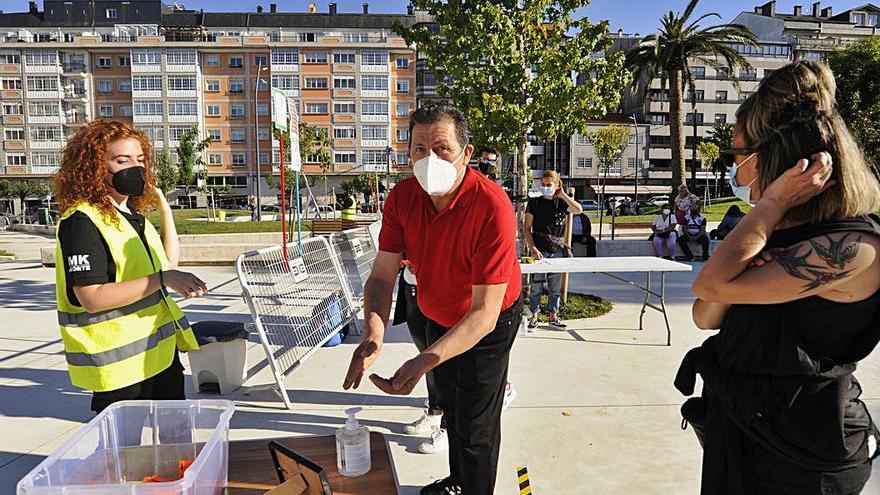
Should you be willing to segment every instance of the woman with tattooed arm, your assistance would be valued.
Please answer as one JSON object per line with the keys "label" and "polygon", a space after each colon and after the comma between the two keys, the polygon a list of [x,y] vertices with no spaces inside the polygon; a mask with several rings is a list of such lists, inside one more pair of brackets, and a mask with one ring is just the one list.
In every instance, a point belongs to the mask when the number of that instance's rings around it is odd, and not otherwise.
{"label": "woman with tattooed arm", "polygon": [[772,73],[739,108],[731,156],[730,183],[738,197],[756,205],[725,239],[693,283],[693,319],[699,328],[721,330],[685,356],[674,384],[685,396],[693,393],[697,372],[703,379],[702,397],[690,399],[681,409],[685,420],[692,425],[704,448],[702,494],[859,494],[869,478],[880,435],[860,398],[861,388],[853,374],[857,362],[869,355],[880,339],[880,220],[872,214],[880,208],[880,185],[834,106],[835,83],[829,68],[819,63],[800,60]]}

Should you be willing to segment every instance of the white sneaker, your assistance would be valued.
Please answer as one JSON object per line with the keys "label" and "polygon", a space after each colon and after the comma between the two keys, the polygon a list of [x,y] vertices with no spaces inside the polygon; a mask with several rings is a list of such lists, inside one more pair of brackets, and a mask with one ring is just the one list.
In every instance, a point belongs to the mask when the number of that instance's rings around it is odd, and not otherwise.
{"label": "white sneaker", "polygon": [[432,415],[428,414],[427,410],[418,420],[404,427],[404,433],[408,435],[419,436],[425,436],[432,432],[433,427],[439,428],[441,422],[442,414]]}
{"label": "white sneaker", "polygon": [[430,439],[419,446],[419,451],[424,454],[433,454],[445,452],[449,449],[448,437],[446,429],[441,428],[438,426],[433,427]]}
{"label": "white sneaker", "polygon": [[502,411],[508,407],[514,401],[517,396],[516,390],[513,384],[508,382],[506,385],[503,400]]}

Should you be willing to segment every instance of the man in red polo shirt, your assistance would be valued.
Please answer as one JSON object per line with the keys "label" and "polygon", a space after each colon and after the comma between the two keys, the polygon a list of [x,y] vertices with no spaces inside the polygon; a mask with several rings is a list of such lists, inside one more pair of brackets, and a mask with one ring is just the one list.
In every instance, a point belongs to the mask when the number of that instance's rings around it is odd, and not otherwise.
{"label": "man in red polo shirt", "polygon": [[358,386],[366,370],[380,354],[402,252],[406,252],[419,282],[418,304],[428,319],[428,348],[405,364],[389,379],[370,374],[371,381],[383,392],[398,395],[409,394],[424,374],[432,370],[440,393],[439,402],[448,423],[450,476],[421,489],[421,495],[457,494],[492,495],[500,447],[500,419],[509,355],[521,318],[521,276],[515,246],[516,219],[508,197],[500,187],[467,165],[474,148],[468,144],[468,125],[462,113],[446,103],[419,108],[410,118],[410,157],[416,177],[399,183],[387,197],[380,236],[380,250],[365,289],[365,329],[363,340],[354,353],[343,387]]}

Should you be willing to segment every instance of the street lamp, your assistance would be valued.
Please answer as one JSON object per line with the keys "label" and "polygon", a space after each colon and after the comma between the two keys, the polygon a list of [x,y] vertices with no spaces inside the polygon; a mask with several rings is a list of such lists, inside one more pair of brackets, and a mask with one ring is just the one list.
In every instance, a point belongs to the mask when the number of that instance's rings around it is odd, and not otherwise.
{"label": "street lamp", "polygon": [[[257,219],[259,219],[261,214],[261,188],[260,181],[261,179],[259,157],[259,125],[258,102],[259,86],[260,82],[266,83],[266,81],[260,80],[261,71],[268,71],[269,67],[263,66],[261,60],[255,75],[254,93],[255,151],[255,165],[251,167],[251,195],[256,195],[256,201]],[[256,177],[254,180],[254,168],[256,171]]]}
{"label": "street lamp", "polygon": [[631,119],[633,123],[635,135],[635,154],[636,152],[635,163],[636,171],[634,177],[635,186],[634,191],[634,202],[637,209],[638,207],[638,182],[640,170],[640,155],[641,157],[639,146],[639,131],[636,118],[634,114],[631,114]]}

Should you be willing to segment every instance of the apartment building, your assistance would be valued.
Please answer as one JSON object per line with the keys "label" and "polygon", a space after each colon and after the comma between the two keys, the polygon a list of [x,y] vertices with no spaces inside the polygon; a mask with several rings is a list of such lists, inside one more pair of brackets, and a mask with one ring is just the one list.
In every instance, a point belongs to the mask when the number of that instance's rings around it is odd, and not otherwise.
{"label": "apartment building", "polygon": [[[211,142],[203,155],[210,185],[230,185],[234,194],[243,197],[255,191],[255,174],[279,173],[279,143],[271,136],[271,87],[279,88],[296,100],[303,121],[332,137],[333,170],[326,172],[330,188],[364,171],[402,173],[410,171],[407,155],[409,113],[415,109],[415,52],[391,30],[394,22],[413,23],[412,15],[371,14],[366,3],[360,13],[339,13],[331,2],[326,13],[284,13],[271,3],[268,11],[217,13],[169,8],[157,0],[45,0],[42,13],[33,2],[28,13],[0,14],[0,99],[4,131],[0,141],[0,177],[49,177],[58,166],[58,156],[66,137],[90,119],[105,118],[128,122],[145,131],[158,151],[168,150],[174,162],[181,134],[194,127]],[[302,170],[307,174],[325,174],[315,156],[308,157]],[[269,203],[276,195],[263,178],[260,189]]]}

